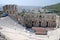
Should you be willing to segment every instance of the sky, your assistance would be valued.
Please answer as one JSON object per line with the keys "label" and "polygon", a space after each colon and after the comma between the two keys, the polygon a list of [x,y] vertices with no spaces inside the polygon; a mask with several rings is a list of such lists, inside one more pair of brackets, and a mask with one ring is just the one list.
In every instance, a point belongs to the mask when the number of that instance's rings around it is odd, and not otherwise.
{"label": "sky", "polygon": [[10,4],[14,4],[22,6],[45,6],[54,4],[59,3],[60,3],[60,0],[0,0],[0,4],[3,5]]}

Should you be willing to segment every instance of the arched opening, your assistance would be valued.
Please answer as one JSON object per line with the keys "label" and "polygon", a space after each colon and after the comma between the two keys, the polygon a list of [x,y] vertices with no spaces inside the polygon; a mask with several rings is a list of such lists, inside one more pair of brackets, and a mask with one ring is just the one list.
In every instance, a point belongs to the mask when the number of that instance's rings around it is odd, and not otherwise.
{"label": "arched opening", "polygon": [[34,25],[34,21],[32,21],[32,28]]}
{"label": "arched opening", "polygon": [[46,22],[46,27],[48,27],[48,22]]}
{"label": "arched opening", "polygon": [[39,22],[39,27],[41,27],[41,22]]}
{"label": "arched opening", "polygon": [[8,14],[8,11],[7,12]]}

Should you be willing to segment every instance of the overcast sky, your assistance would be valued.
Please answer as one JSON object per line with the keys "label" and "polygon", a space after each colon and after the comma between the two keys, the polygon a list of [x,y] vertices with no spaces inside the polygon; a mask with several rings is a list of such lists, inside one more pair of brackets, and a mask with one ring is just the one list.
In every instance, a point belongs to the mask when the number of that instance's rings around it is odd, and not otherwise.
{"label": "overcast sky", "polygon": [[15,4],[23,6],[43,6],[50,5],[58,3],[60,3],[60,0],[0,0],[0,4],[2,5],[11,4]]}

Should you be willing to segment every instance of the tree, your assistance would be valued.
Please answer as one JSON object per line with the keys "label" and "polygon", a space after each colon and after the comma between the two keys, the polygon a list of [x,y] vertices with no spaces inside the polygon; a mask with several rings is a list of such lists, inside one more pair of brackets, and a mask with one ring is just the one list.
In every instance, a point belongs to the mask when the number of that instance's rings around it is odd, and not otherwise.
{"label": "tree", "polygon": [[0,11],[0,17],[1,15],[2,13],[3,15],[3,11]]}
{"label": "tree", "polygon": [[21,13],[23,17],[24,15],[25,17],[26,10],[24,9],[23,8]]}

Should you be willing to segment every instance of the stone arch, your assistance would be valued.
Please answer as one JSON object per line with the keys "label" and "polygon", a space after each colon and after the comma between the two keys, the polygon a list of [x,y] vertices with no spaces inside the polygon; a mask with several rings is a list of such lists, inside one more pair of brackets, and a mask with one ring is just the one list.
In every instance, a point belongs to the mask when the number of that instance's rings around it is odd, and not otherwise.
{"label": "stone arch", "polygon": [[48,27],[48,22],[46,22],[46,27]]}
{"label": "stone arch", "polygon": [[41,27],[41,21],[39,21],[39,27]]}

